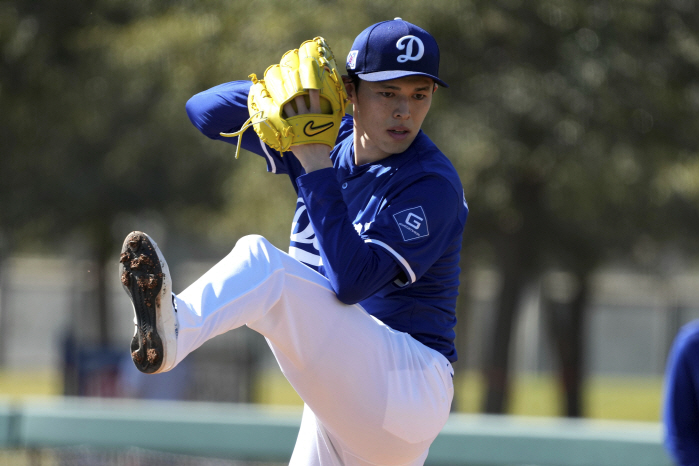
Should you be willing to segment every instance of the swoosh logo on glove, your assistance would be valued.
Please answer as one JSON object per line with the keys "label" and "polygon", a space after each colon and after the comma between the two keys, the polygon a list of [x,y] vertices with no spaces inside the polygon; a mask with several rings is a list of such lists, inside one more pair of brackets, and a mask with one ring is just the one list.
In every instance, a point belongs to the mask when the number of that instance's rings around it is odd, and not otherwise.
{"label": "swoosh logo on glove", "polygon": [[321,133],[329,129],[334,126],[334,122],[330,122],[319,126],[314,126],[315,121],[309,121],[304,127],[303,131],[306,136],[312,137]]}

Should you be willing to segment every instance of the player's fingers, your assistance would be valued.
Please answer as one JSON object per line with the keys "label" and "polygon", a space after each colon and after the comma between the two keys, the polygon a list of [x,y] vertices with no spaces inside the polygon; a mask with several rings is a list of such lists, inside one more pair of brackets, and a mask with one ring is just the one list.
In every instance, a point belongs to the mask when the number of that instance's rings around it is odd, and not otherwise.
{"label": "player's fingers", "polygon": [[310,113],[307,106],[303,95],[300,95],[295,98],[296,105],[299,113],[300,114]]}
{"label": "player's fingers", "polygon": [[295,112],[291,103],[288,103],[284,105],[284,112],[286,113],[287,117],[291,117],[296,115],[296,112]]}
{"label": "player's fingers", "polygon": [[310,106],[310,113],[315,114],[320,114],[321,112],[320,103],[319,90],[315,89],[309,90]]}

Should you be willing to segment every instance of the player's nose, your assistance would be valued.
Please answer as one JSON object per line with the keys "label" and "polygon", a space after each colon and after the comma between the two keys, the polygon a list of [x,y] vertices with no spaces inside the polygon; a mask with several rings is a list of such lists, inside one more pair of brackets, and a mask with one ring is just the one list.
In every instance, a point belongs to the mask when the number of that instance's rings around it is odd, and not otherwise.
{"label": "player's nose", "polygon": [[407,98],[399,98],[395,99],[396,105],[393,114],[394,118],[399,119],[406,119],[410,117],[410,108],[409,103]]}

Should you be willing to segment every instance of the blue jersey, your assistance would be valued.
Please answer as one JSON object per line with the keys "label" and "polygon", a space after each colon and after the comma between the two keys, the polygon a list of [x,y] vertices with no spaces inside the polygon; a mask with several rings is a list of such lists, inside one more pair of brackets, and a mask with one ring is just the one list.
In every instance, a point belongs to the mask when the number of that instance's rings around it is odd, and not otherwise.
{"label": "blue jersey", "polygon": [[[291,233],[289,254],[326,276],[341,300],[347,303],[359,303],[369,313],[396,330],[408,333],[424,344],[442,353],[452,362],[457,359],[454,344],[455,309],[459,282],[459,258],[463,231],[468,211],[458,175],[450,162],[421,130],[407,151],[359,167],[354,164],[353,120],[351,116],[344,116],[336,144],[330,153],[334,167],[307,173],[291,152],[281,155],[262,143],[252,130],[243,135],[242,147],[264,157],[270,172],[288,174],[298,197]],[[208,137],[236,144],[237,139],[223,138],[218,133],[237,131],[247,118],[247,95],[251,82],[239,81],[220,85],[196,95],[187,104],[188,115],[195,126]]]}
{"label": "blue jersey", "polygon": [[663,421],[665,429],[665,445],[679,466],[699,466],[699,321],[694,321],[683,326],[675,339],[668,357],[666,372],[666,378],[664,394]]}

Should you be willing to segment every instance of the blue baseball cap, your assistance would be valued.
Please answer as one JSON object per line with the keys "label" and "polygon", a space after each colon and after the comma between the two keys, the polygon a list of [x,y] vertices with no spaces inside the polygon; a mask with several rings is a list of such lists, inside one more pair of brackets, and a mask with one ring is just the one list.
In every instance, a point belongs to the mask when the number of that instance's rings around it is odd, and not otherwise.
{"label": "blue baseball cap", "polygon": [[438,78],[440,52],[436,41],[427,31],[400,18],[394,20],[379,22],[362,31],[356,38],[348,55],[346,65],[347,71],[350,76],[356,76],[366,81],[384,81],[414,75],[419,75],[431,78],[442,87],[449,87],[446,83]]}

